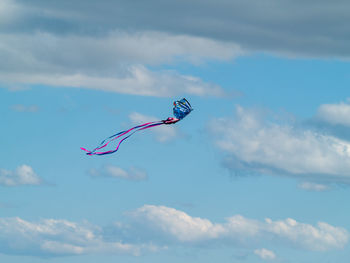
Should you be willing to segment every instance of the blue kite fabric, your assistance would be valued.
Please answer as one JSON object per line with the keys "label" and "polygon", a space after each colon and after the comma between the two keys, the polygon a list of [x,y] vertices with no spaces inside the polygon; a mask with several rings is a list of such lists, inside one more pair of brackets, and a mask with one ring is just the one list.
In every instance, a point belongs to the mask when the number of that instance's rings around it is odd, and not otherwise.
{"label": "blue kite fabric", "polygon": [[174,103],[173,113],[176,118],[180,120],[187,116],[192,110],[193,110],[189,102],[184,98],[182,100],[176,101]]}
{"label": "blue kite fabric", "polygon": [[[164,120],[157,121],[144,123],[145,124],[138,125],[127,130],[119,132],[109,137],[101,142],[96,148],[90,151],[82,147],[81,146],[81,150],[85,151],[87,155],[102,155],[111,154],[118,151],[120,144],[125,140],[135,133],[139,131],[158,126],[165,125],[174,124],[184,118],[193,110],[189,102],[184,98],[174,102],[173,114],[176,118],[170,117]],[[106,147],[110,143],[118,139],[119,139],[116,148],[106,151],[105,150],[99,151]]]}

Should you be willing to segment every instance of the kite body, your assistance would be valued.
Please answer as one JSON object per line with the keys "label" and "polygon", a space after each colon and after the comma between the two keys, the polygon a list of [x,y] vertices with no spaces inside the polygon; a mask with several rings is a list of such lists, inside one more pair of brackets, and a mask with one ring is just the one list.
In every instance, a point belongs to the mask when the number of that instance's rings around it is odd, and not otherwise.
{"label": "kite body", "polygon": [[[101,142],[99,146],[97,146],[94,150],[90,151],[84,148],[80,148],[88,155],[104,155],[113,153],[118,150],[121,143],[135,133],[146,129],[162,125],[174,124],[181,120],[185,117],[193,110],[189,102],[184,98],[182,100],[176,101],[174,103],[173,113],[176,118],[170,117],[166,119],[158,121],[145,123],[134,127],[124,131],[119,132],[109,137]],[[101,149],[105,148],[108,144],[116,140],[119,139],[119,141],[115,149],[107,151],[102,151]]]}
{"label": "kite body", "polygon": [[193,109],[192,108],[189,102],[184,98],[183,99],[179,101],[175,101],[174,104],[173,113],[176,118],[180,120],[187,116]]}

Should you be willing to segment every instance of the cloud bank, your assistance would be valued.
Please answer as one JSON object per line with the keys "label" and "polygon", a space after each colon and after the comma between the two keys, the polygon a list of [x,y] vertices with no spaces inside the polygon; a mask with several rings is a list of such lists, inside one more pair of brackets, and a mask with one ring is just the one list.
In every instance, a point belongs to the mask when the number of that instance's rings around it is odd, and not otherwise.
{"label": "cloud bank", "polygon": [[147,96],[172,96],[183,94],[222,96],[223,90],[213,83],[208,83],[193,76],[185,76],[177,72],[159,70],[160,66],[171,65],[181,62],[196,64],[208,61],[228,61],[240,56],[257,52],[288,56],[334,58],[348,59],[350,54],[349,29],[343,26],[350,23],[348,16],[350,5],[346,0],[335,3],[320,1],[316,10],[311,2],[302,2],[302,8],[298,1],[286,0],[278,1],[238,0],[200,1],[166,1],[152,0],[145,3],[141,2],[77,0],[67,5],[63,3],[38,0],[28,2],[21,0],[5,0],[0,3],[0,58],[0,76],[3,86],[28,86],[36,84],[59,87],[85,88],[127,94]]}
{"label": "cloud bank", "polygon": [[0,218],[0,251],[5,254],[28,255],[44,257],[49,256],[56,256],[75,255],[95,253],[122,253],[138,255],[140,247],[135,246],[118,242],[105,242],[101,233],[101,229],[97,226],[91,225],[87,223],[77,223],[64,220],[48,219],[44,219],[38,222],[32,222],[26,221],[18,217],[14,218]]}
{"label": "cloud bank", "polygon": [[[164,206],[145,205],[137,209],[126,213],[127,224],[117,222],[107,227],[102,227],[85,222],[80,223],[55,219],[43,219],[37,222],[30,222],[20,218],[0,218],[0,252],[5,254],[28,255],[46,257],[103,253],[126,254],[137,256],[143,253],[156,252],[161,249],[170,249],[174,246],[194,246],[199,247],[205,243],[207,248],[219,245],[251,248],[255,246],[272,243],[303,250],[322,251],[341,249],[348,243],[349,233],[343,228],[330,225],[324,222],[319,222],[315,226],[299,222],[290,218],[283,220],[273,220],[268,218],[263,221],[245,218],[239,214],[225,219],[225,223],[216,223],[205,218],[193,217],[180,210]],[[266,259],[273,259],[275,254],[271,251],[265,249],[255,250],[255,254]]]}
{"label": "cloud bank", "polygon": [[349,236],[348,232],[342,228],[335,227],[323,222],[319,222],[316,226],[298,222],[290,218],[284,220],[274,221],[268,218],[263,222],[248,218],[238,215],[227,218],[225,223],[214,223],[205,218],[193,217],[182,211],[163,206],[146,205],[128,214],[145,227],[150,227],[152,231],[160,233],[166,238],[185,244],[198,244],[210,241],[249,246],[270,241],[277,243],[284,243],[302,249],[318,251],[324,251],[332,249],[341,249],[348,242]]}
{"label": "cloud bank", "polygon": [[57,35],[82,35],[99,36],[107,34],[115,29],[136,32],[153,31],[166,33],[173,36],[184,35],[207,38],[228,43],[234,43],[246,50],[253,52],[266,52],[296,56],[333,57],[348,58],[350,53],[349,36],[349,28],[343,25],[349,24],[349,18],[350,2],[342,0],[336,2],[318,1],[317,9],[312,1],[303,2],[290,0],[272,1],[244,0],[192,1],[179,0],[175,2],[157,0],[132,2],[103,0],[98,2],[91,0],[84,1],[79,0],[67,5],[62,2],[50,2],[42,0],[36,0],[29,3],[23,0],[13,1],[6,0],[0,8],[0,14],[12,14],[4,16],[3,21],[11,21],[11,23],[3,23],[0,27],[3,32],[32,33],[37,31],[44,32],[51,32]]}
{"label": "cloud bank", "polygon": [[212,83],[207,83],[198,78],[191,76],[182,75],[174,71],[164,70],[149,70],[146,65],[152,66],[179,61],[187,61],[191,63],[198,63],[206,59],[225,59],[233,57],[237,52],[238,48],[208,39],[189,36],[172,36],[164,33],[146,32],[137,33],[113,32],[103,36],[56,35],[48,32],[37,32],[33,34],[4,34],[0,33],[2,41],[0,47],[0,56],[6,59],[7,63],[0,63],[0,75],[2,84],[25,85],[39,84],[60,87],[85,88],[127,94],[149,96],[167,97],[185,93],[201,96],[221,96],[225,93],[219,86]]}

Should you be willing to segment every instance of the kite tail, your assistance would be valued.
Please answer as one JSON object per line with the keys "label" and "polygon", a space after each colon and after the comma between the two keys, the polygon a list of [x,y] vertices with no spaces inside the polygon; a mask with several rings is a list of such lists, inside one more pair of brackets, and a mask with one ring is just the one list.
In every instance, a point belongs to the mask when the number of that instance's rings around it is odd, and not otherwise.
{"label": "kite tail", "polygon": [[[85,151],[87,155],[101,155],[110,154],[115,152],[118,150],[121,143],[135,133],[139,131],[154,127],[161,125],[166,124],[163,120],[161,121],[150,122],[140,125],[136,126],[127,130],[119,132],[107,138],[100,143],[94,150],[90,151],[82,147],[81,146],[81,150]],[[119,142],[114,150],[104,151],[97,151],[105,147],[111,142],[117,139],[122,137],[122,136],[126,135],[126,137],[123,137]]]}

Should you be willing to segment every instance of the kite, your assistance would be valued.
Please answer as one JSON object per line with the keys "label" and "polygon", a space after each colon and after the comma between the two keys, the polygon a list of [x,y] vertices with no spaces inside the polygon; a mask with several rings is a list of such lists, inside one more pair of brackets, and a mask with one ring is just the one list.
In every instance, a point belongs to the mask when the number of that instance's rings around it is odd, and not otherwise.
{"label": "kite", "polygon": [[[151,128],[162,125],[167,125],[174,124],[186,117],[189,113],[193,110],[189,102],[184,98],[174,102],[173,113],[176,118],[168,117],[167,119],[158,121],[150,122],[145,123],[131,128],[127,130],[119,132],[107,138],[100,143],[96,148],[91,151],[81,147],[81,150],[85,151],[87,155],[102,155],[111,154],[118,151],[120,144],[136,132]],[[119,139],[119,141],[115,149],[106,151],[100,150],[105,148],[108,144],[116,140]]]}

